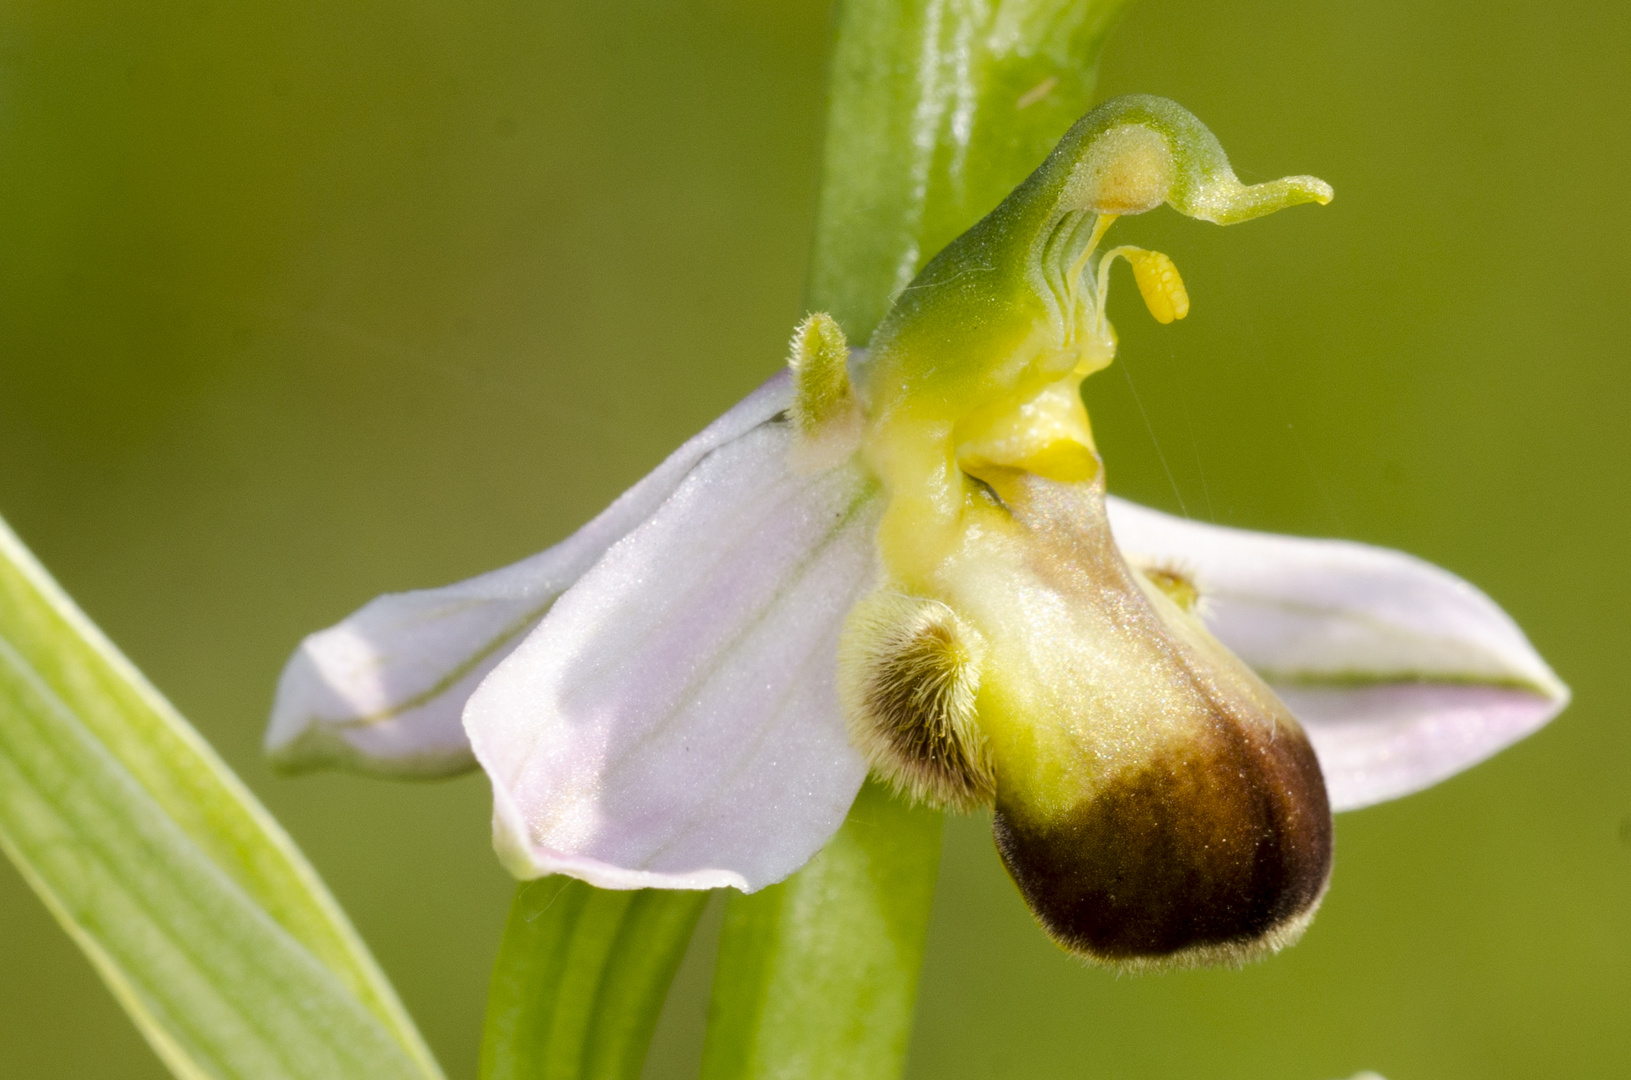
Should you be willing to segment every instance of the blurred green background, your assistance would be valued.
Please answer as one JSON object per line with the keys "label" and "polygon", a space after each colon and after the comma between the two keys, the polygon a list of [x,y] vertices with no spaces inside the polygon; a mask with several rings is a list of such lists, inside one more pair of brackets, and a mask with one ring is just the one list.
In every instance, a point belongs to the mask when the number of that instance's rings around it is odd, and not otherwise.
{"label": "blurred green background", "polygon": [[[279,667],[298,639],[382,591],[439,584],[514,560],[562,537],[776,367],[797,316],[812,224],[829,13],[823,0],[477,0],[459,4],[409,0],[13,0],[0,8],[0,510],[87,610],[211,739],[302,843],[375,949],[454,1078],[472,1077],[487,974],[511,887],[489,853],[484,781],[402,786],[338,776],[279,779],[259,759],[261,725]],[[1336,203],[1225,231],[1160,212],[1124,225],[1128,240],[1173,254],[1195,301],[1186,323],[1157,328],[1125,287],[1112,300],[1123,357],[1086,389],[1114,490],[1163,508],[1257,529],[1346,536],[1409,549],[1468,577],[1504,603],[1575,691],[1577,704],[1540,736],[1427,794],[1339,818],[1335,885],[1304,944],[1251,970],[1121,978],[1077,965],[1042,939],[1001,871],[981,818],[952,820],[910,1064],[912,1077],[1324,1080],[1372,1067],[1394,1080],[1631,1075],[1631,728],[1623,722],[1631,425],[1626,343],[1631,18],[1617,2],[1135,0],[1105,53],[1101,91],[1173,95],[1214,127],[1247,181],[1306,170],[1335,184]],[[10,868],[0,869],[0,1076],[147,1078],[164,1074],[77,953]],[[706,919],[660,1027],[649,1078],[694,1075],[717,912]]]}

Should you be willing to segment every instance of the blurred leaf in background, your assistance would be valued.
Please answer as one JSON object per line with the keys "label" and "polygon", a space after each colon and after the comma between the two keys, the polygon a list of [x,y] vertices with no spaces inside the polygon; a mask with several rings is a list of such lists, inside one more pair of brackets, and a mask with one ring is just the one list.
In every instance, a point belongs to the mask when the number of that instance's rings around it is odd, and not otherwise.
{"label": "blurred leaf in background", "polygon": [[0,848],[101,976],[155,1052],[179,1078],[440,1080],[442,1074],[376,964],[297,849],[196,733],[80,612],[0,520]]}
{"label": "blurred leaf in background", "polygon": [[[532,552],[565,535],[778,365],[798,306],[815,187],[826,10],[652,3],[592,13],[575,4],[401,5],[14,5],[0,19],[0,508],[88,611],[192,719],[298,839],[369,941],[452,1076],[473,1076],[488,980],[513,885],[491,855],[485,782],[403,787],[340,777],[276,779],[260,760],[260,738],[278,669],[300,637],[383,591],[461,578]],[[7,930],[1,943],[0,1075],[157,1076],[163,1071],[21,882],[0,877]]]}
{"label": "blurred leaf in background", "polygon": [[[473,1077],[488,973],[512,889],[487,847],[487,795],[479,779],[415,787],[331,777],[278,780],[260,763],[258,741],[277,670],[299,637],[383,591],[449,582],[532,552],[567,533],[778,366],[799,308],[814,218],[827,5],[737,0],[619,0],[606,4],[28,3],[0,11],[0,510],[108,634],[175,700],[290,829],[354,917],[452,1077]],[[1540,736],[1432,792],[1339,819],[1334,891],[1306,941],[1253,969],[1123,980],[1078,967],[1037,934],[975,817],[950,822],[910,1075],[1304,1080],[1374,1068],[1392,1080],[1623,1075],[1631,1033],[1623,992],[1631,979],[1631,741],[1613,684],[1628,642],[1619,609],[1631,458],[1622,302],[1631,216],[1611,181],[1626,167],[1628,14],[1618,5],[1150,0],[1130,5],[1105,54],[1099,96],[1138,91],[1174,96],[1218,132],[1243,180],[1308,169],[1332,181],[1340,198],[1324,213],[1222,231],[1151,213],[1126,238],[1177,258],[1194,302],[1188,321],[1166,328],[1123,314],[1121,359],[1087,391],[1113,491],[1178,513],[1260,529],[1351,537],[1411,550],[1473,580],[1509,610],[1575,691],[1575,706]],[[163,1070],[18,878],[0,878],[0,1075],[159,1078]],[[706,917],[660,1027],[648,1077],[695,1075],[716,913]]]}

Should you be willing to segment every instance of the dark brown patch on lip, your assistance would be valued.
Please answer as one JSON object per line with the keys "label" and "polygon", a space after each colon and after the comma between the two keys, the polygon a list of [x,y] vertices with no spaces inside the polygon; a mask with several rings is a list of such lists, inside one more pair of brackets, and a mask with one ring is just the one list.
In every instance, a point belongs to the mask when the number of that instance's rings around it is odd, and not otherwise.
{"label": "dark brown patch on lip", "polygon": [[1004,862],[1045,929],[1064,947],[1092,959],[1127,966],[1238,961],[1278,947],[1297,932],[1322,895],[1331,867],[1332,820],[1318,763],[1302,732],[1269,724],[1248,727],[1221,715],[1215,727],[1192,744],[1157,757],[1139,770],[1112,780],[1060,821],[1040,822],[1009,810],[999,795],[993,835]]}

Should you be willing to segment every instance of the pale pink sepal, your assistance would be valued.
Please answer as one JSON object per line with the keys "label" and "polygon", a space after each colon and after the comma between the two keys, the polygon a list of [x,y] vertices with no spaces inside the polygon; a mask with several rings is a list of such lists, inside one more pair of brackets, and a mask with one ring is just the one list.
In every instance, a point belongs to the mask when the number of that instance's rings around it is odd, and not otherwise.
{"label": "pale pink sepal", "polygon": [[1360,687],[1276,686],[1277,693],[1303,724],[1319,757],[1333,810],[1352,810],[1396,798],[1427,788],[1487,758],[1543,726],[1561,709],[1566,700],[1518,689],[1472,685],[1401,683]]}
{"label": "pale pink sepal", "polygon": [[1514,623],[1489,597],[1455,575],[1407,554],[1353,542],[1272,535],[1191,522],[1113,498],[1108,513],[1118,545],[1133,564],[1179,572],[1193,581],[1201,594],[1200,616],[1216,636],[1274,686],[1305,727],[1321,760],[1334,810],[1352,809],[1415,792],[1483,760],[1540,727],[1567,704],[1568,692]]}
{"label": "pale pink sepal", "polygon": [[605,888],[737,888],[750,891],[783,879],[806,861],[840,825],[867,771],[845,734],[835,691],[836,640],[845,614],[874,576],[873,537],[881,504],[869,479],[853,464],[805,477],[788,470],[789,424],[775,421],[716,450],[691,473],[656,514],[610,549],[480,687],[465,710],[465,724],[477,756],[493,783],[495,847],[511,872],[524,879],[561,871]]}
{"label": "pale pink sepal", "polygon": [[278,766],[293,770],[332,766],[397,777],[449,775],[475,766],[461,722],[463,706],[483,678],[525,637],[559,595],[596,562],[610,546],[651,515],[709,452],[747,433],[787,407],[791,395],[787,376],[780,373],[706,428],[564,542],[512,565],[451,586],[380,596],[335,626],[306,637],[282,672],[265,741],[266,751]]}

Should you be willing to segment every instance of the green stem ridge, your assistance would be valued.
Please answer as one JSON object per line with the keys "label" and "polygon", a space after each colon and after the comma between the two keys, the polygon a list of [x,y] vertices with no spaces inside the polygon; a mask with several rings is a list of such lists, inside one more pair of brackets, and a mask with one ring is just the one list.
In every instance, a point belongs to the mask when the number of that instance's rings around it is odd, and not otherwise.
{"label": "green stem ridge", "polygon": [[639,1075],[661,1007],[709,893],[655,890],[603,891],[580,881],[555,877],[520,884],[515,895],[491,983],[480,1069],[481,1080],[635,1080]]}
{"label": "green stem ridge", "polygon": [[1054,145],[1091,104],[1099,53],[1126,0],[841,0],[831,74],[823,169],[808,306],[834,315],[853,343],[865,343],[895,297],[938,250],[991,210],[1045,158]]}
{"label": "green stem ridge", "polygon": [[[1099,52],[1125,0],[841,0],[829,92],[829,113],[807,306],[833,315],[853,344],[866,343],[899,293],[936,252],[986,214],[1031,173],[1090,104]],[[869,782],[840,832],[810,864],[779,886],[728,897],[702,1072],[703,1080],[827,1077],[890,1080],[903,1072],[940,851],[941,814],[908,806]]]}
{"label": "green stem ridge", "polygon": [[703,1060],[702,1080],[844,1077],[848,1080],[889,1080],[902,1074],[940,854],[942,815],[906,804],[872,781],[863,789],[843,827],[811,863],[788,880],[754,894],[728,895]]}

